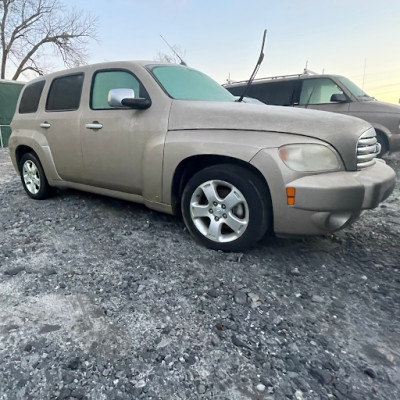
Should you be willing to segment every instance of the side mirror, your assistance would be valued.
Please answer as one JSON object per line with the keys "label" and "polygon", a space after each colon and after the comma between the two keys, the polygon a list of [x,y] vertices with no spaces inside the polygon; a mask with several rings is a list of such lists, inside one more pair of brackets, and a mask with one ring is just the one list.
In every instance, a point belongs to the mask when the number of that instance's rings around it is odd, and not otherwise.
{"label": "side mirror", "polygon": [[108,102],[109,106],[114,107],[123,107],[122,100],[126,98],[134,99],[135,98],[135,94],[133,89],[130,89],[120,88],[118,89],[113,89],[109,91],[108,96]]}
{"label": "side mirror", "polygon": [[330,99],[331,102],[341,103],[345,103],[347,102],[347,98],[344,94],[340,93],[336,93],[338,94],[332,94],[331,98]]}
{"label": "side mirror", "polygon": [[133,109],[146,109],[150,107],[152,103],[150,99],[140,98],[123,98],[121,102],[123,106],[129,107]]}
{"label": "side mirror", "polygon": [[109,91],[108,96],[108,104],[112,107],[129,107],[133,109],[148,109],[151,105],[151,100],[143,98],[135,98],[135,94],[133,89],[120,88],[118,89],[113,89]]}

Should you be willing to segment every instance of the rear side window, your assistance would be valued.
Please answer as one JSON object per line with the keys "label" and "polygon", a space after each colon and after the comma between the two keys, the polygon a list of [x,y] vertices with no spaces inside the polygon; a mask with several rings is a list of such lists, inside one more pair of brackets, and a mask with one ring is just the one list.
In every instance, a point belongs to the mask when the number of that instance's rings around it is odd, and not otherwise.
{"label": "rear side window", "polygon": [[[296,80],[292,80],[290,81],[285,81],[273,82],[269,81],[264,83],[253,83],[249,88],[247,92],[246,96],[257,99],[262,102],[269,105],[291,106],[293,102],[294,91],[296,86]],[[241,96],[246,85],[236,86],[227,88],[231,93],[237,96]]]}
{"label": "rear side window", "polygon": [[247,96],[255,98],[265,103],[271,105],[289,106],[292,105],[292,100],[296,81],[282,81],[278,82],[271,82],[264,84],[255,84],[250,86]]}
{"label": "rear side window", "polygon": [[25,87],[22,96],[19,107],[19,113],[23,114],[26,113],[33,113],[37,111],[41,95],[45,82],[43,79],[42,81],[36,82]]}
{"label": "rear side window", "polygon": [[90,104],[92,109],[107,109],[111,108],[108,103],[108,94],[111,89],[133,89],[135,94],[135,98],[147,98],[149,97],[143,86],[138,80],[137,78],[127,71],[117,70],[109,70],[105,71],[100,71],[95,74],[92,84],[91,102]]}
{"label": "rear side window", "polygon": [[60,77],[54,79],[51,85],[47,99],[46,106],[46,111],[70,111],[77,110],[79,107],[83,82],[83,74],[76,74]]}

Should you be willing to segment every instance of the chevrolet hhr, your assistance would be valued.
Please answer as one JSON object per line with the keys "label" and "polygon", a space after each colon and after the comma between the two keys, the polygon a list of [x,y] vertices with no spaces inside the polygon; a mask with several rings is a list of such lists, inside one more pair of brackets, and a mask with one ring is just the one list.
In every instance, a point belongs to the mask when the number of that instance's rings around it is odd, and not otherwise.
{"label": "chevrolet hhr", "polygon": [[239,251],[258,241],[269,229],[279,236],[294,235],[318,235],[336,231],[354,222],[363,210],[372,209],[389,196],[395,185],[395,172],[375,155],[380,152],[375,132],[368,122],[352,117],[320,111],[295,109],[238,102],[233,95],[206,75],[186,66],[139,61],[135,62],[111,62],[77,68],[40,77],[28,83],[21,93],[13,120],[9,148],[14,167],[20,175],[25,192],[33,199],[44,199],[57,187],[73,188],[141,203],[152,209],[172,214],[182,214],[187,229],[196,240],[207,247],[227,251]]}

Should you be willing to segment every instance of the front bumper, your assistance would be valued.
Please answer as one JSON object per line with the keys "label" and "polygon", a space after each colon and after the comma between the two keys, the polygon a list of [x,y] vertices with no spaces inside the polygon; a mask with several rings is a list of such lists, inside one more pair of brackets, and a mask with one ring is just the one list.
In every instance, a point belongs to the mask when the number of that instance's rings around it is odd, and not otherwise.
{"label": "front bumper", "polygon": [[396,176],[394,171],[381,160],[377,160],[375,165],[360,171],[352,172],[340,172],[303,177],[287,184],[286,186],[296,188],[295,204],[291,208],[308,212],[310,217],[311,229],[315,228],[321,231],[332,232],[342,228],[354,222],[359,216],[362,210],[375,208],[392,193],[395,185]]}
{"label": "front bumper", "polygon": [[396,177],[395,172],[381,160],[376,160],[375,165],[360,171],[352,172],[343,171],[334,173],[323,174],[303,177],[285,185],[296,188],[296,196],[294,208],[306,210],[321,211],[339,211],[362,210],[375,208],[377,205],[388,197],[394,189]]}
{"label": "front bumper", "polygon": [[[377,159],[374,165],[359,171],[343,171],[310,175],[297,173],[287,168],[273,150],[260,152],[252,161],[253,165],[261,171],[269,186],[272,202],[274,231],[277,236],[298,235],[319,235],[336,231],[354,222],[360,215],[363,210],[374,208],[389,196],[394,189],[396,178],[395,172],[381,160]],[[293,206],[287,205],[286,190],[289,187],[295,188],[295,201]]]}

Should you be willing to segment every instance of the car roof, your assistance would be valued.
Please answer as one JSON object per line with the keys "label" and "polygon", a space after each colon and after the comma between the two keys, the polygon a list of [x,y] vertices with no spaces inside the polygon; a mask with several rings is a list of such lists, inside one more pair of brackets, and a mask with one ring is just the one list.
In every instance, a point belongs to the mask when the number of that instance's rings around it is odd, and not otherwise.
{"label": "car roof", "polygon": [[132,61],[114,61],[90,64],[78,67],[62,70],[44,75],[36,78],[30,81],[29,80],[29,84],[44,80],[51,79],[60,76],[77,74],[78,73],[84,72],[91,68],[102,69],[124,68],[128,68],[133,65],[138,65],[144,67],[148,65],[169,65],[167,66],[176,65],[180,64],[175,64],[163,62],[152,60],[134,60]]}
{"label": "car roof", "polygon": [[[252,85],[274,82],[287,81],[307,79],[322,78],[339,78],[343,76],[332,74],[298,74],[296,75],[288,75],[259,78],[255,79],[252,83]],[[241,86],[245,85],[249,81],[245,80],[244,81],[240,81],[228,83],[223,85],[225,87],[230,87]]]}

